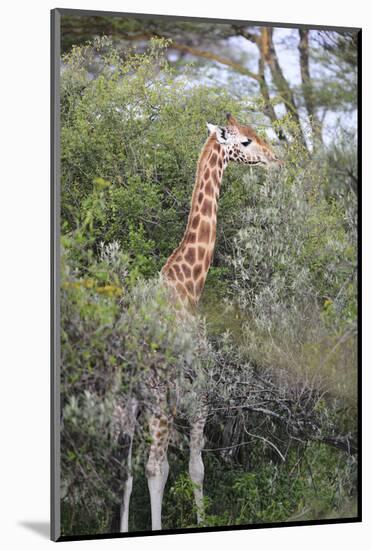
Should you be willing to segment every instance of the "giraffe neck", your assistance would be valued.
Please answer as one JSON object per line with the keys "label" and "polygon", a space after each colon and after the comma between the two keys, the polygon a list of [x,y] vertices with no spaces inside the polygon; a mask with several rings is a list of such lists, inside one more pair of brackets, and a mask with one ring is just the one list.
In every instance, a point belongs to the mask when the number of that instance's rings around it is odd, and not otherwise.
{"label": "giraffe neck", "polygon": [[186,229],[179,245],[170,256],[162,269],[162,273],[167,281],[176,289],[177,293],[182,300],[193,306],[197,305],[201,295],[209,268],[213,258],[216,238],[216,225],[219,193],[224,169],[227,163],[224,150],[216,140],[215,134],[212,134],[205,143],[199,158],[195,183],[192,195],[191,206]]}

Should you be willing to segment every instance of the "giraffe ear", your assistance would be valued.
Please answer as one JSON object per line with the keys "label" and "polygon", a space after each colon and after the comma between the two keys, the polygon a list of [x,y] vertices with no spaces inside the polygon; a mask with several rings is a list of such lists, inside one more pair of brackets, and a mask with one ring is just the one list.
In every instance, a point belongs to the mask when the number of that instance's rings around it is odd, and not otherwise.
{"label": "giraffe ear", "polygon": [[209,135],[215,132],[216,132],[218,127],[216,125],[209,123],[207,123],[207,126]]}
{"label": "giraffe ear", "polygon": [[227,132],[226,128],[218,126],[213,124],[207,123],[209,134],[215,133],[217,141],[221,144],[225,144],[228,142],[229,136],[228,132]]}

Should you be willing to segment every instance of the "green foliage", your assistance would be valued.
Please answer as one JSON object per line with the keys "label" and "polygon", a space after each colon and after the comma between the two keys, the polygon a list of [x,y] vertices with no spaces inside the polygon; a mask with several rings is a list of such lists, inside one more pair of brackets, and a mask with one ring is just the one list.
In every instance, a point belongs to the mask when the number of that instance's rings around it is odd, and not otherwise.
{"label": "green foliage", "polygon": [[[206,136],[206,121],[222,121],[227,111],[234,112],[237,116],[245,110],[243,100],[237,100],[219,88],[200,86],[189,88],[185,74],[177,77],[160,54],[165,45],[162,41],[155,42],[148,54],[130,56],[124,61],[118,58],[115,49],[107,49],[107,40],[101,40],[92,45],[74,49],[64,59],[61,94],[62,108],[61,158],[62,164],[62,215],[66,231],[74,230],[81,215],[93,226],[95,243],[117,241],[128,254],[138,260],[137,272],[147,277],[160,268],[167,256],[178,243],[186,222],[198,155]],[[233,233],[233,226],[229,223],[243,191],[240,181],[241,168],[235,167],[225,181],[226,195],[221,207],[221,220],[220,231],[225,231],[228,240]],[[104,50],[94,79],[89,72],[91,61]],[[138,258],[138,247],[146,259]],[[140,227],[140,236],[133,235]]]}
{"label": "green foliage", "polygon": [[181,472],[169,489],[169,493],[166,501],[165,516],[164,520],[169,527],[174,526],[178,528],[183,528],[197,525],[195,520],[197,511],[193,495],[193,483],[188,474]]}
{"label": "green foliage", "polygon": [[[275,462],[268,458],[263,446],[258,443],[250,453],[250,464],[248,471],[240,466],[227,464],[214,454],[205,456],[207,472],[206,487],[207,495],[204,499],[205,516],[202,523],[206,526],[242,525],[291,521],[302,519],[323,519],[335,517],[349,517],[356,514],[355,505],[356,495],[354,491],[354,484],[356,472],[356,462],[350,456],[346,459],[336,451],[326,446],[313,443],[306,447],[292,446],[285,463]],[[189,476],[183,473],[187,466],[184,461],[177,465],[181,473],[169,482],[170,487],[164,501],[164,517],[165,527],[180,528],[196,526],[196,511],[193,499],[193,487]]]}
{"label": "green foliage", "polygon": [[[212,505],[208,508],[224,512],[226,500],[231,514],[221,524],[232,525],[289,521],[301,518],[322,519],[348,513],[347,506],[352,506],[354,497],[353,490],[354,462],[339,460],[338,454],[327,447],[311,444],[302,454],[293,448],[284,464],[276,464],[268,460],[260,463],[264,450],[258,445],[254,455],[257,462],[251,464],[251,471],[247,472],[232,470],[225,475],[227,483],[223,481],[214,501],[211,496]],[[213,525],[218,516],[210,515]],[[218,498],[222,498],[222,506],[218,502]]]}
{"label": "green foliage", "polygon": [[256,185],[259,175],[250,175],[245,184],[247,205],[240,212],[241,227],[233,240],[232,252],[227,259],[235,274],[230,288],[237,302],[242,328],[239,332],[238,337],[246,359],[258,364],[290,372],[292,377],[310,380],[324,391],[345,401],[347,410],[355,420],[352,428],[356,430],[357,307],[356,284],[357,239],[355,229],[356,223],[356,203],[352,192],[344,197],[344,186],[348,184],[338,177],[334,188],[330,151],[329,159],[324,158],[320,169],[316,163],[302,155],[290,158],[290,164],[278,174],[267,174],[263,185]]}
{"label": "green foliage", "polygon": [[[168,408],[178,401],[178,439],[170,447],[171,471],[164,503],[164,525],[168,528],[195,526],[196,518],[191,479],[185,474],[186,422],[198,405],[200,390],[207,392],[210,415],[207,427],[205,525],[229,525],[331,517],[354,513],[356,473],[354,457],[340,449],[356,439],[356,209],[354,148],[348,138],[311,157],[300,140],[298,129],[289,115],[276,123],[294,137],[280,149],[286,165],[276,173],[230,165],[224,177],[218,217],[217,248],[200,306],[203,318],[181,318],[156,276],[167,257],[178,243],[185,228],[198,155],[206,135],[206,121],[222,123],[227,110],[244,120],[247,102],[254,109],[251,98],[205,83],[189,86],[186,70],[179,74],[166,61],[164,41],[154,41],[146,53],[131,52],[123,58],[106,38],[74,49],[64,57],[61,82],[62,150],[62,285],[61,289],[62,510],[63,534],[109,532],[114,508],[120,501],[126,470],[125,450],[118,443],[114,410],[134,398],[150,409],[154,404],[147,377],[155,369],[167,388]],[[143,470],[149,438],[142,415],[134,445],[134,488],[131,507],[131,529],[150,529],[149,507]],[[325,443],[336,442],[338,449],[329,448]],[[174,395],[174,379],[181,395]]]}
{"label": "green foliage", "polygon": [[[155,405],[153,391],[147,381],[152,371],[156,371],[159,381],[167,386],[167,405],[171,411],[176,402],[175,387],[185,388],[186,397],[180,404],[180,411],[190,416],[197,406],[197,393],[205,382],[203,370],[207,364],[207,348],[202,347],[202,323],[196,318],[179,318],[166,290],[159,280],[140,281],[133,284],[127,268],[128,260],[116,244],[100,247],[100,257],[89,265],[88,278],[80,262],[73,263],[76,253],[76,244],[71,238],[64,243],[69,246],[63,253],[61,350],[62,453],[62,502],[63,518],[70,518],[64,525],[64,534],[72,534],[77,527],[72,518],[83,504],[89,509],[83,524],[77,523],[80,532],[98,529],[103,514],[108,529],[113,507],[120,502],[122,486],[126,473],[125,454],[118,440],[119,428],[115,414],[118,405],[123,407],[133,398],[150,408]],[[144,454],[149,440],[144,426],[142,434],[138,434],[136,444],[139,455]],[[197,383],[191,384],[191,374],[197,376]],[[86,257],[92,259],[92,252],[85,249]]]}

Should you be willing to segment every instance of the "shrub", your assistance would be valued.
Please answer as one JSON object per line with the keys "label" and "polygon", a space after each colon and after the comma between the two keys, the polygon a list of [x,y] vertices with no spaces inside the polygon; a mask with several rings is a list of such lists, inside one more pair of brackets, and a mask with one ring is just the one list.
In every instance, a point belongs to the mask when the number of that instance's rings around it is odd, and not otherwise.
{"label": "shrub", "polygon": [[[281,172],[246,171],[246,167],[231,165],[225,173],[220,201],[217,248],[200,307],[202,318],[179,317],[157,275],[168,255],[178,243],[185,228],[197,159],[206,134],[206,121],[223,123],[226,111],[246,121],[246,110],[259,109],[260,98],[246,98],[239,92],[201,83],[190,87],[186,77],[169,66],[163,54],[166,42],[154,41],[146,53],[120,56],[107,39],[73,49],[63,60],[61,84],[62,150],[62,287],[61,291],[62,515],[63,534],[108,532],[114,508],[121,499],[122,483],[127,473],[125,453],[118,441],[115,410],[135,398],[147,413],[154,404],[147,376],[155,369],[168,390],[168,406],[179,400],[177,433],[170,447],[171,472],[164,503],[164,525],[170,528],[196,525],[191,482],[185,473],[186,427],[203,393],[210,403],[207,427],[205,525],[225,525],[313,518],[354,513],[356,430],[356,200],[354,184],[355,152],[348,137],[312,158],[295,137],[297,128],[289,116],[278,122],[293,138],[280,148],[286,162]],[[134,450],[135,479],[131,522],[134,529],[148,529],[150,522],[143,470],[149,441],[143,414],[138,421]]]}

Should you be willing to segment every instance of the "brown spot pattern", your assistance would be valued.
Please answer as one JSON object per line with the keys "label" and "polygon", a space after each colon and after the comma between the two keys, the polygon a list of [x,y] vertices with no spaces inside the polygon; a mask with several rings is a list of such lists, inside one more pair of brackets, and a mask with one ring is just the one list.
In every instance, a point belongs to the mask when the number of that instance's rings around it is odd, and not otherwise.
{"label": "brown spot pattern", "polygon": [[204,221],[202,221],[200,226],[199,235],[199,242],[203,242],[207,243],[209,242],[210,234],[210,225],[208,222]]}
{"label": "brown spot pattern", "polygon": [[200,216],[198,215],[196,215],[193,219],[192,224],[192,228],[195,229],[197,228],[200,220]]}
{"label": "brown spot pattern", "polygon": [[212,197],[213,195],[213,190],[212,186],[210,182],[207,182],[206,186],[205,187],[205,193],[208,195]]}
{"label": "brown spot pattern", "polygon": [[206,181],[208,179],[210,175],[210,171],[208,167],[207,167],[204,173],[204,177]]}
{"label": "brown spot pattern", "polygon": [[184,256],[185,261],[192,265],[195,263],[196,257],[196,249],[193,247],[189,247],[189,248]]}
{"label": "brown spot pattern", "polygon": [[204,265],[205,270],[207,271],[210,265],[210,254],[208,251],[205,256]]}
{"label": "brown spot pattern", "polygon": [[205,198],[204,202],[201,208],[201,213],[206,216],[211,216],[212,212],[212,202],[209,200]]}
{"label": "brown spot pattern", "polygon": [[181,267],[182,267],[183,272],[186,278],[189,278],[191,275],[191,271],[189,267],[185,264],[183,263]]}
{"label": "brown spot pattern", "polygon": [[216,165],[218,157],[218,155],[214,152],[211,157],[210,160],[210,166],[213,167]]}
{"label": "brown spot pattern", "polygon": [[215,169],[212,173],[212,177],[214,184],[219,185],[220,182],[219,179],[218,175]]}
{"label": "brown spot pattern", "polygon": [[205,279],[204,277],[201,277],[197,283],[196,286],[196,294],[198,295],[202,294],[201,293],[204,285]]}
{"label": "brown spot pattern", "polygon": [[198,279],[199,275],[200,275],[202,270],[202,266],[201,264],[197,264],[193,269],[193,277],[196,281]]}
{"label": "brown spot pattern", "polygon": [[177,283],[176,286],[177,291],[181,297],[185,297],[187,293],[185,288],[184,287],[181,283]]}
{"label": "brown spot pattern", "polygon": [[194,294],[194,284],[192,280],[189,280],[188,282],[187,280],[185,284],[186,288],[190,294]]}
{"label": "brown spot pattern", "polygon": [[198,260],[201,261],[203,260],[206,250],[204,249],[206,248],[200,247],[198,249]]}
{"label": "brown spot pattern", "polygon": [[204,195],[201,191],[198,196],[198,202],[201,204],[203,200],[204,196]]}
{"label": "brown spot pattern", "polygon": [[172,269],[173,268],[169,268],[167,272],[167,277],[172,280],[175,280],[175,275]]}
{"label": "brown spot pattern", "polygon": [[216,226],[214,223],[212,227],[211,237],[211,241],[215,241],[216,237]]}
{"label": "brown spot pattern", "polygon": [[196,242],[196,233],[194,232],[189,232],[186,238],[186,242],[191,244]]}
{"label": "brown spot pattern", "polygon": [[174,263],[173,268],[176,274],[178,280],[182,282],[184,281],[184,277],[182,272],[179,266],[180,265],[175,264]]}

